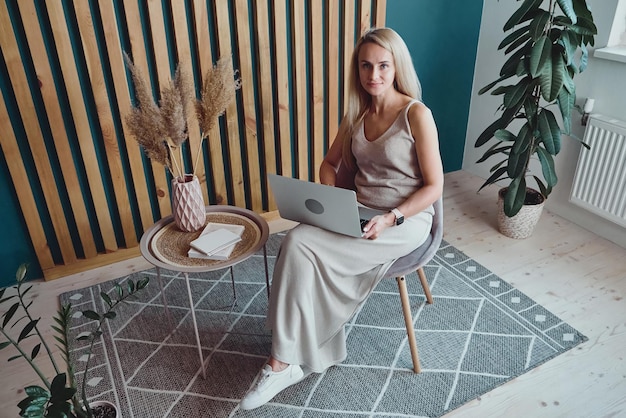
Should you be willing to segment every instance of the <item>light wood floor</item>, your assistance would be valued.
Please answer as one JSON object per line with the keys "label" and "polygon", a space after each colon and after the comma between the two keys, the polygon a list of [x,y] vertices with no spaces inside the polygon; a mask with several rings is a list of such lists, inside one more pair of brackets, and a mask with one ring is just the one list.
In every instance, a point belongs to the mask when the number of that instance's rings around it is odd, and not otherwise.
{"label": "light wood floor", "polygon": [[[476,194],[482,180],[464,172],[447,173],[444,197],[444,239],[467,254],[589,337],[589,341],[450,413],[446,417],[626,417],[626,302],[623,298],[626,291],[626,250],[549,212],[544,213],[532,237],[525,240],[512,240],[501,235],[496,229],[496,188],[488,188]],[[151,267],[138,258],[117,264],[45,283],[36,283],[33,294],[37,298],[35,316],[42,316],[43,329],[47,329],[56,310],[60,293],[119,277],[131,271],[138,271]],[[16,403],[23,397],[22,387],[38,382],[30,369],[22,361],[6,362],[11,353],[6,349],[0,353],[2,387],[0,391],[0,416],[17,417]],[[270,228],[273,233],[288,228],[293,223],[270,217]]]}

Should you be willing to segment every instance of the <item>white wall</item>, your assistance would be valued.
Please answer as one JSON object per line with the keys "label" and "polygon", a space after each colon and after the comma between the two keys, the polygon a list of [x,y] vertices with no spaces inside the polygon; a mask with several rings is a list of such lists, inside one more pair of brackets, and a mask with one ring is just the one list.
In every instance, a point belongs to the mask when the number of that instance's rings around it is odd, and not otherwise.
{"label": "white wall", "polygon": [[[481,96],[477,93],[483,86],[498,78],[500,69],[505,60],[504,51],[498,51],[497,47],[505,35],[502,30],[505,21],[522,3],[511,0],[497,1],[485,0],[483,10],[470,111],[463,164],[463,169],[486,179],[489,175],[489,168],[499,160],[495,157],[479,165],[475,163],[482,155],[486,148],[475,149],[474,144],[476,139],[485,128],[496,119],[496,110],[502,100],[502,96],[492,96],[488,93]],[[626,230],[569,202],[569,196],[580,148],[579,141],[563,136],[561,153],[555,159],[559,182],[548,199],[546,208],[551,211],[626,248]],[[600,113],[626,121],[626,63],[595,58],[591,50],[587,71],[575,76],[578,101],[581,107],[586,97],[593,97],[595,101],[594,113]],[[600,48],[607,45],[610,29],[619,0],[587,0],[599,31],[594,46]],[[576,112],[572,119],[572,133],[580,138],[584,137],[584,129]],[[534,184],[534,180],[530,179],[529,184]]]}

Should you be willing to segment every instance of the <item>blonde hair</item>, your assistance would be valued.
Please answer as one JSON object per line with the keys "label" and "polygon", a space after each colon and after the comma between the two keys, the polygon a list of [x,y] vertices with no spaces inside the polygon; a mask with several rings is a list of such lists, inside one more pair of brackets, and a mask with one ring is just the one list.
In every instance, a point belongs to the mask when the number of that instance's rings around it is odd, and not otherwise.
{"label": "blonde hair", "polygon": [[373,43],[389,51],[393,58],[396,71],[395,75],[394,86],[397,91],[414,99],[421,100],[421,88],[408,47],[398,33],[391,29],[384,28],[371,28],[364,33],[356,44],[351,58],[348,79],[347,111],[344,117],[346,121],[346,128],[344,134],[342,156],[343,162],[351,168],[355,168],[355,162],[351,152],[351,140],[354,127],[365,115],[371,104],[371,95],[366,92],[361,84],[359,74],[359,55],[361,47],[367,43]]}

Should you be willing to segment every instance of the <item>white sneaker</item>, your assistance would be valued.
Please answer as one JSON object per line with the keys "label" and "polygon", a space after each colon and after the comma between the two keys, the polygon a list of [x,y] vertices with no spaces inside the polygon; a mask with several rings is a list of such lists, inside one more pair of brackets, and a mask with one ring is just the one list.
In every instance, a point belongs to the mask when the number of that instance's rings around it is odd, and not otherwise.
{"label": "white sneaker", "polygon": [[270,365],[265,365],[261,372],[259,377],[254,387],[249,390],[240,403],[240,408],[244,410],[251,410],[263,405],[271,400],[275,396],[286,388],[299,382],[305,377],[302,368],[297,365],[290,365],[280,372],[274,372]]}

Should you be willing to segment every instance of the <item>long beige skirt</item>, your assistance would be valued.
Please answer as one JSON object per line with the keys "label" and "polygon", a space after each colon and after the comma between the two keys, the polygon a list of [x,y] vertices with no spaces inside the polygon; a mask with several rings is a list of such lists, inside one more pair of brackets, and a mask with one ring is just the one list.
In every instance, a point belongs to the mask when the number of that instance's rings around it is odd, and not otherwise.
{"label": "long beige skirt", "polygon": [[343,361],[346,357],[345,325],[383,277],[387,270],[396,259],[411,252],[425,241],[431,229],[432,215],[424,212],[407,219],[402,225],[388,228],[375,240],[350,237],[302,224],[291,230],[284,238],[274,268],[267,324],[272,331],[272,355],[275,359],[290,364],[298,364],[314,372],[321,372],[327,368]]}

